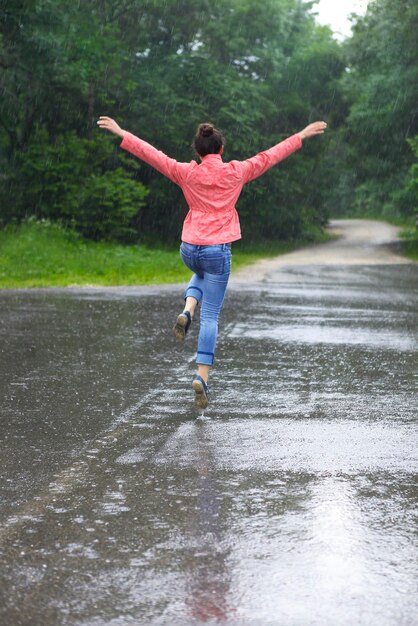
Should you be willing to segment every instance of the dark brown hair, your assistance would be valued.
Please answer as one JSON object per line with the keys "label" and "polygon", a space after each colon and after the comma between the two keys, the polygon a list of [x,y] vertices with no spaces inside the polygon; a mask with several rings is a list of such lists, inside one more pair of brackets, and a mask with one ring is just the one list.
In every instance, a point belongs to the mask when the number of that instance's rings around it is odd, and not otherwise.
{"label": "dark brown hair", "polygon": [[202,157],[211,154],[218,154],[222,148],[226,143],[222,133],[219,129],[215,128],[213,124],[209,123],[203,123],[198,126],[192,145],[192,146],[197,154]]}

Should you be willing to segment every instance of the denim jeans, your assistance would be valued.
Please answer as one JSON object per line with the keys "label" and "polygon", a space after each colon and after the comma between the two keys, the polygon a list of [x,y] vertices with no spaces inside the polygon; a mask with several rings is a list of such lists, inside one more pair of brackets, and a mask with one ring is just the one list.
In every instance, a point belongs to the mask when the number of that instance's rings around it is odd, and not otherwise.
{"label": "denim jeans", "polygon": [[194,273],[185,292],[185,297],[193,296],[198,303],[202,300],[200,319],[200,327],[196,363],[200,364],[213,365],[218,329],[218,321],[224,299],[231,268],[231,244],[223,244],[202,246],[194,245],[182,242],[180,249],[180,255],[185,265]]}

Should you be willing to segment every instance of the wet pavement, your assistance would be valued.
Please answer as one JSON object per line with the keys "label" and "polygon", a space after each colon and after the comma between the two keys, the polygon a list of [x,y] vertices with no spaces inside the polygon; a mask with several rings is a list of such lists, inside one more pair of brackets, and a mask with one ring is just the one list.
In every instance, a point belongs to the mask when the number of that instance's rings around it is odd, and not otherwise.
{"label": "wet pavement", "polygon": [[231,285],[222,316],[217,358],[211,381],[211,404],[203,414],[194,411],[190,386],[198,326],[195,322],[184,348],[176,345],[170,330],[181,303],[180,287],[11,291],[0,292],[1,442],[2,446],[0,532],[1,586],[0,624],[10,626],[92,626],[225,624],[229,626],[411,626],[418,623],[417,529],[417,415],[414,389],[417,361],[417,266],[412,265],[356,266],[299,266],[278,271],[265,282]]}

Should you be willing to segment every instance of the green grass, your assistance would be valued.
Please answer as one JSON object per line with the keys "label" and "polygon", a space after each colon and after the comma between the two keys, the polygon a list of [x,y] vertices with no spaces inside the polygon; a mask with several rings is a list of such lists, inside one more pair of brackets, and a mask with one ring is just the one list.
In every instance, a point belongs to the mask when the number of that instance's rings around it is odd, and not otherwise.
{"label": "green grass", "polygon": [[[190,271],[183,264],[179,256],[178,247],[170,249],[139,245],[128,246],[106,242],[95,242],[83,239],[73,231],[47,221],[40,222],[29,221],[19,226],[9,226],[0,231],[0,288],[56,287],[98,285],[110,286],[119,285],[139,285],[186,282],[190,276]],[[329,239],[329,235],[318,230],[310,235],[308,240],[297,242],[280,242],[249,247],[238,241],[233,247],[233,271],[262,258],[274,256],[291,251],[307,243],[312,243],[313,238],[323,241]]]}
{"label": "green grass", "polygon": [[403,228],[400,232],[400,236],[402,239],[401,245],[403,254],[408,258],[415,261],[418,261],[418,228],[414,225],[410,225]]}

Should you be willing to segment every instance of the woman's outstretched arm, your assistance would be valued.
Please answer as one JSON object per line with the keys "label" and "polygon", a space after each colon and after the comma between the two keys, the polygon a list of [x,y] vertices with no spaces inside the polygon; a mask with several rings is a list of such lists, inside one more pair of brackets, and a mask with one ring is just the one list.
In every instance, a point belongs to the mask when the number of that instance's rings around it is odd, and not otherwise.
{"label": "woman's outstretched arm", "polygon": [[302,140],[324,133],[327,126],[326,122],[320,121],[311,124],[301,131],[292,136],[269,149],[258,154],[251,158],[241,162],[243,169],[243,182],[244,184],[262,175],[269,169],[292,154],[292,153],[301,148],[302,144]]}
{"label": "woman's outstretched arm", "polygon": [[116,121],[109,117],[101,115],[97,123],[101,129],[102,128],[122,138],[122,142],[119,146],[133,154],[156,169],[161,173],[177,184],[180,184],[187,171],[189,168],[189,164],[176,161],[155,148],[150,144],[121,128]]}

